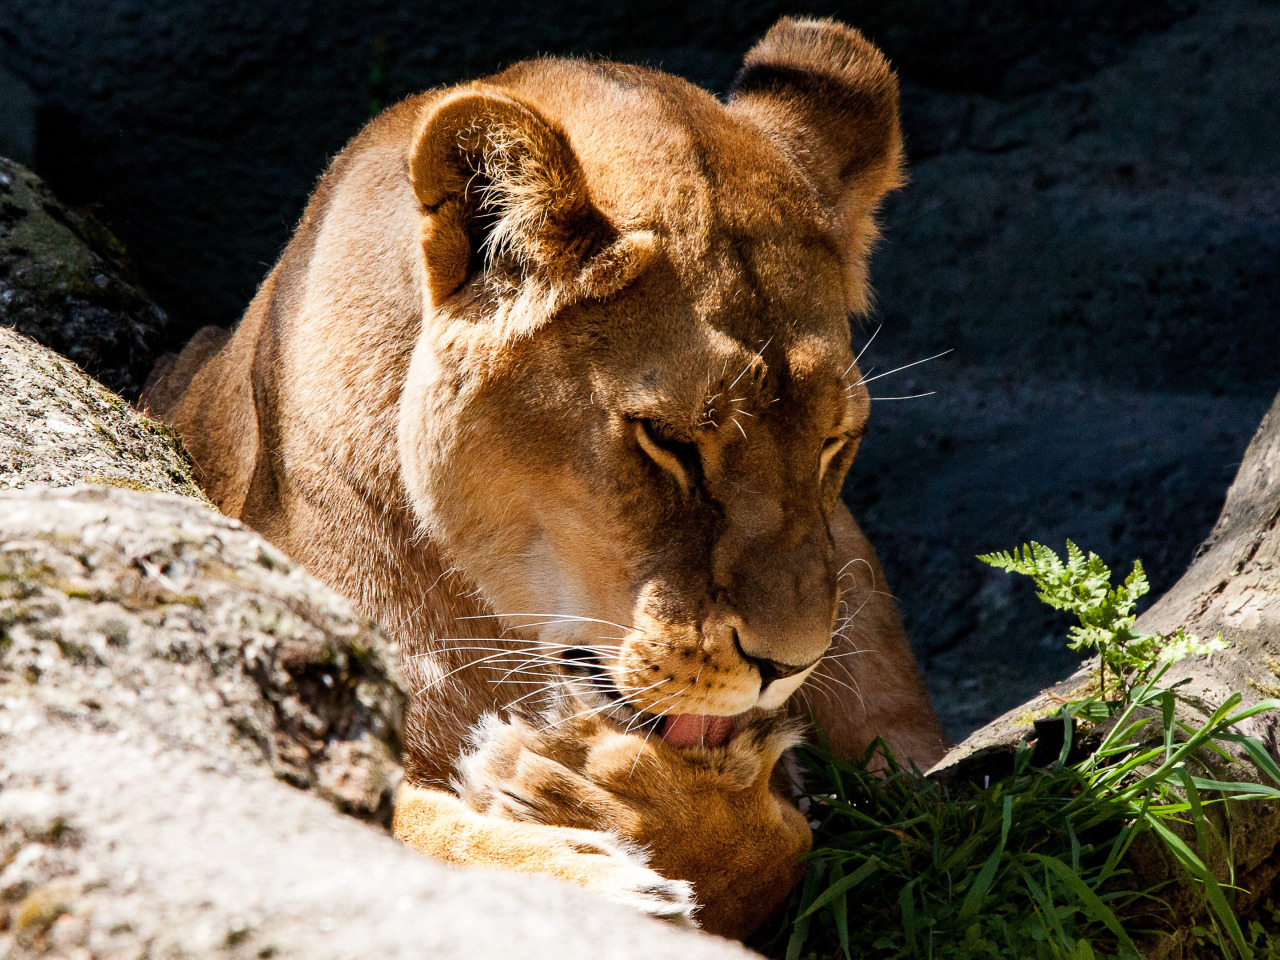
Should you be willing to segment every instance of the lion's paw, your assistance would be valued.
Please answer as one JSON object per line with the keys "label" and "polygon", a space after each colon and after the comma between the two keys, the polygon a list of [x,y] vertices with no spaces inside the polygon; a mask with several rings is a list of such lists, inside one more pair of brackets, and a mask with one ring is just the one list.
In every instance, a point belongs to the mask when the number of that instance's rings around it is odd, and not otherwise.
{"label": "lion's paw", "polygon": [[549,721],[536,727],[522,719],[489,716],[473,732],[471,752],[459,763],[455,786],[462,801],[475,812],[495,819],[556,830],[568,829],[589,840],[598,867],[572,879],[604,896],[660,916],[687,917],[697,893],[699,925],[722,935],[745,936],[782,903],[803,872],[803,859],[812,844],[807,819],[770,785],[771,770],[791,737],[787,724],[766,718],[747,724],[723,748],[681,749],[593,720]]}
{"label": "lion's paw", "polygon": [[679,925],[697,926],[694,915],[698,908],[691,883],[664,878],[648,866],[647,857],[642,851],[608,833],[567,828],[563,832],[566,853],[580,860],[581,874],[571,878],[601,898]]}
{"label": "lion's paw", "polygon": [[463,802],[477,812],[512,820],[597,831],[610,830],[626,818],[626,808],[612,795],[581,772],[581,755],[568,756],[546,737],[545,731],[537,731],[518,717],[504,720],[489,714],[472,733],[472,750],[458,762],[458,778],[454,785]]}

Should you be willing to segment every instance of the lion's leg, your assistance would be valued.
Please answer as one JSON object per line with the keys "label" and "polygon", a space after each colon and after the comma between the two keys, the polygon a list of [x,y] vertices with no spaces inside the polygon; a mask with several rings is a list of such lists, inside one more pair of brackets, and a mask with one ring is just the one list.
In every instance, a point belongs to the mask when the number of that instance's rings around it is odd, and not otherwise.
{"label": "lion's leg", "polygon": [[859,755],[878,736],[890,745],[898,759],[926,769],[942,757],[948,744],[925,688],[892,597],[871,547],[846,507],[839,505],[832,523],[842,597],[834,646],[802,689],[833,749],[839,756]]}
{"label": "lion's leg", "polygon": [[421,853],[454,865],[549,875],[578,885],[601,897],[668,920],[691,922],[694,905],[690,884],[666,879],[647,867],[643,858],[603,832],[500,819],[471,811],[457,797],[444,791],[405,784],[399,790],[392,828],[397,837]]}

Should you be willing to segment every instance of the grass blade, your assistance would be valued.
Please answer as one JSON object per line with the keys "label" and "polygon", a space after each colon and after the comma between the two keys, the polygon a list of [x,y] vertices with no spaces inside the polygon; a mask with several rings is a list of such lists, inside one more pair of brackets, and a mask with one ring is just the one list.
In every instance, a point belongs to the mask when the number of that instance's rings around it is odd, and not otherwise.
{"label": "grass blade", "polygon": [[800,915],[802,918],[811,916],[814,912],[839,898],[842,900],[849,890],[865,881],[874,872],[883,866],[877,857],[872,856],[867,859],[857,870],[833,883],[819,896],[811,902],[806,910]]}
{"label": "grass blade", "polygon": [[1089,909],[1093,916],[1100,920],[1117,939],[1122,946],[1137,956],[1137,949],[1119,921],[1111,910],[1071,869],[1068,865],[1054,857],[1033,852],[1028,854],[1052,873]]}

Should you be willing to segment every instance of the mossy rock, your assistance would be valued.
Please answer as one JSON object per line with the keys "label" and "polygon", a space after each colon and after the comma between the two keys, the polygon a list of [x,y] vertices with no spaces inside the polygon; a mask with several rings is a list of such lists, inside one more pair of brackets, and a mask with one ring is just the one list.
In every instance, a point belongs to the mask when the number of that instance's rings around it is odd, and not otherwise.
{"label": "mossy rock", "polygon": [[131,278],[122,246],[107,229],[95,220],[70,211],[57,200],[41,180],[24,167],[0,157],[0,324],[13,328],[73,360],[114,391],[136,400],[159,352],[169,344],[171,323],[167,315],[141,292]]}

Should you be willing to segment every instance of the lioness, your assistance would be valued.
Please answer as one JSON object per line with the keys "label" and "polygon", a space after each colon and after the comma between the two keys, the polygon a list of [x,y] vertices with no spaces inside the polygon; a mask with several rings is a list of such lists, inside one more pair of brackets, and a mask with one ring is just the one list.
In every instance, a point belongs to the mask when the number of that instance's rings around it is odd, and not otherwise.
{"label": "lioness", "polygon": [[[207,329],[150,386],[147,402],[182,433],[210,496],[351,599],[398,640],[413,697],[405,728],[407,782],[397,802],[396,833],[422,851],[455,862],[550,873],[659,914],[687,914],[691,879],[708,928],[741,935],[786,895],[810,836],[803,817],[769,787],[769,773],[790,736],[777,714],[800,686],[833,748],[847,755],[883,735],[903,758],[929,765],[944,743],[873,553],[838,496],[871,406],[850,347],[850,316],[866,309],[876,203],[901,180],[896,79],[882,55],[856,31],[833,22],[782,19],[748,55],[728,103],[659,71],[596,61],[540,58],[478,82],[413,96],[377,116],[333,162],[315,190],[298,229],[232,337]],[[525,722],[517,711],[554,705],[560,719]]]}

